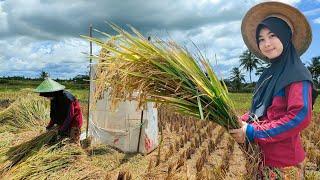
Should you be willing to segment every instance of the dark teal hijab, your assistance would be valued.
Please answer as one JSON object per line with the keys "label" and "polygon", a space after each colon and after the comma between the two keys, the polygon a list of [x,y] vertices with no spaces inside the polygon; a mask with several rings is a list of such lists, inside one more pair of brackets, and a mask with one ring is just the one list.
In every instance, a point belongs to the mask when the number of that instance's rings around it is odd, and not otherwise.
{"label": "dark teal hijab", "polygon": [[286,22],[279,18],[273,17],[269,17],[261,22],[258,26],[256,32],[256,41],[259,45],[258,39],[259,35],[261,29],[266,27],[279,38],[283,46],[283,50],[282,54],[278,57],[274,59],[270,60],[271,66],[264,70],[257,83],[254,92],[251,109],[251,113],[254,113],[258,118],[265,115],[268,107],[271,105],[273,97],[282,89],[294,82],[301,81],[309,81],[313,83],[311,74],[301,61],[291,40],[292,38],[292,32],[290,28]]}

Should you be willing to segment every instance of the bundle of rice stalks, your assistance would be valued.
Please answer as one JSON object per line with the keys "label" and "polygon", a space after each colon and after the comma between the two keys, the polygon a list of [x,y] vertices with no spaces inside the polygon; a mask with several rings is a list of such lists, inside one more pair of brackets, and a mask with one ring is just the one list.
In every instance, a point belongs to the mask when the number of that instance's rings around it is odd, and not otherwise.
{"label": "bundle of rice stalks", "polygon": [[19,164],[6,173],[4,177],[6,179],[93,179],[93,178],[97,179],[97,175],[103,178],[103,176],[96,168],[88,167],[91,165],[85,160],[86,154],[79,146],[69,144],[65,144],[65,142],[61,142],[48,148],[43,148],[36,154],[25,161]]}
{"label": "bundle of rice stalks", "polygon": [[1,164],[6,161],[7,157],[6,155],[8,150],[12,147],[22,143],[23,142],[27,141],[40,134],[36,131],[27,131],[19,133],[17,133],[6,131],[1,132],[0,130],[0,166],[1,168]]}
{"label": "bundle of rice stalks", "polygon": [[[200,119],[212,121],[227,129],[235,129],[240,128],[234,105],[229,96],[226,86],[223,81],[218,79],[208,61],[199,51],[192,55],[187,49],[180,46],[172,41],[164,41],[158,38],[150,41],[131,26],[132,34],[111,23],[109,24],[118,34],[114,36],[95,30],[110,39],[106,43],[102,40],[96,38],[84,37],[101,47],[101,51],[99,56],[92,56],[98,60],[95,80],[96,84],[94,95],[95,100],[101,99],[107,91],[110,103],[114,109],[119,102],[126,100],[137,100],[142,107],[148,101],[164,104],[169,104],[176,111]],[[257,152],[253,151],[256,153],[246,154],[247,158],[253,158],[258,157]],[[245,147],[241,145],[243,152],[247,151]],[[258,163],[253,162],[253,166],[257,167]],[[252,149],[250,143],[248,148]],[[193,145],[199,146],[199,143]]]}
{"label": "bundle of rice stalks", "polygon": [[98,59],[95,98],[98,99],[103,96],[104,92],[109,91],[111,103],[116,106],[118,102],[129,99],[135,99],[139,101],[141,105],[148,101],[171,104],[180,112],[201,119],[213,121],[226,128],[234,129],[239,127],[233,104],[228,95],[227,89],[223,81],[219,80],[207,60],[199,52],[194,56],[186,49],[171,41],[167,42],[157,39],[153,42],[149,41],[145,38],[135,29],[131,27],[133,35],[113,24],[109,25],[120,34],[115,36],[100,32],[111,39],[105,44],[101,39],[86,37],[102,48],[100,56],[94,57]]}
{"label": "bundle of rice stalks", "polygon": [[41,125],[42,127],[48,122],[45,120],[49,120],[50,116],[50,108],[49,103],[46,99],[34,94],[26,94],[25,96],[21,96],[15,101],[6,109],[0,113],[0,123],[7,125],[7,126],[11,128],[7,131],[14,131],[24,129],[33,130],[37,130]]}
{"label": "bundle of rice stalks", "polygon": [[57,131],[48,131],[36,137],[31,140],[18,145],[10,148],[6,153],[6,157],[3,164],[1,164],[0,170],[0,174],[3,174],[9,170],[14,166],[24,161],[35,154],[44,146],[50,142],[53,138],[57,136]]}

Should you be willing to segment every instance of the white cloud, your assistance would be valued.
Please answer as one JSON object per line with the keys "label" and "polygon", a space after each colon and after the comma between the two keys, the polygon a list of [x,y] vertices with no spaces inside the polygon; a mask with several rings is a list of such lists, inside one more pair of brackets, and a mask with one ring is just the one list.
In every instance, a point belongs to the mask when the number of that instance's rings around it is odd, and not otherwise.
{"label": "white cloud", "polygon": [[203,0],[199,2],[198,0],[190,0],[188,1],[180,0],[173,2],[169,0],[151,0],[149,1],[137,0],[124,3],[120,1],[107,0],[85,1],[68,1],[68,5],[63,1],[50,1],[30,0],[28,1],[20,0],[14,1],[3,1],[2,8],[7,15],[6,21],[9,23],[6,33],[12,36],[22,34],[42,39],[53,39],[64,38],[64,36],[74,36],[86,33],[89,24],[93,23],[95,27],[100,29],[105,27],[104,20],[110,20],[120,24],[130,24],[141,29],[142,31],[147,32],[153,29],[180,30],[188,30],[210,24],[221,22],[226,22],[238,20],[241,16],[253,3],[239,1]]}
{"label": "white cloud", "polygon": [[[320,8],[314,8],[316,9],[307,10],[309,11],[304,11],[303,14],[307,16],[312,16],[319,15],[320,13]],[[319,1],[320,3],[320,0]]]}
{"label": "white cloud", "polygon": [[314,18],[313,22],[319,24],[320,24],[320,17],[315,19]]}
{"label": "white cloud", "polygon": [[11,43],[8,44],[8,41],[0,41],[1,47],[6,47],[0,49],[0,54],[2,55],[0,59],[1,66],[0,67],[0,71],[13,71],[18,73],[21,72],[21,73],[33,71],[33,75],[35,76],[39,74],[39,72],[43,70],[48,72],[56,77],[62,77],[66,78],[69,77],[73,77],[78,74],[83,74],[88,71],[88,60],[86,59],[86,55],[82,54],[82,52],[88,52],[88,42],[82,39],[76,38],[67,38],[63,41],[38,41],[34,42],[32,39],[21,37],[17,39],[10,39]]}
{"label": "white cloud", "polygon": [[0,33],[2,32],[6,32],[8,29],[8,27],[7,14],[8,13],[4,12],[2,7],[4,2],[0,2]]}
{"label": "white cloud", "polygon": [[256,2],[264,2],[271,1],[280,2],[292,5],[299,3],[301,0],[256,0]]}
{"label": "white cloud", "polygon": [[[146,35],[156,35],[162,38],[168,38],[169,34],[172,39],[192,49],[192,41],[196,44],[207,58],[216,66],[218,66],[223,76],[227,74],[231,67],[238,64],[238,57],[245,49],[240,30],[241,19],[248,9],[263,0],[232,0],[228,1],[216,0],[179,0],[175,1],[165,0],[153,0],[147,1],[141,0],[129,1],[125,3],[121,1],[107,0],[85,1],[73,0],[65,1],[18,0],[0,2],[0,76],[7,73],[26,74],[34,76],[39,74],[42,69],[57,77],[71,77],[87,71],[88,62],[85,55],[80,52],[88,52],[88,42],[78,37],[82,34],[87,34],[89,24],[92,23],[96,29],[111,32],[103,21],[110,20],[120,25],[131,24]],[[288,0],[284,3],[295,4],[300,0]],[[215,56],[219,65],[215,65]],[[96,54],[99,49],[95,48]]]}

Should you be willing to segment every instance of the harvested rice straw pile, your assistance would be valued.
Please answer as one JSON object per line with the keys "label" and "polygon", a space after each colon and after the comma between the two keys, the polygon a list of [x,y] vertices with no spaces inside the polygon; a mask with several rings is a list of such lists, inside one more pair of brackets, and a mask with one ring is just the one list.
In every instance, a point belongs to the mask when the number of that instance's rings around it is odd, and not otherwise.
{"label": "harvested rice straw pile", "polygon": [[109,179],[113,179],[117,177],[120,171],[126,171],[130,172],[132,179],[143,179],[142,177],[145,169],[147,169],[149,162],[149,156],[144,156],[140,154],[132,153],[125,153],[121,152],[110,146],[103,144],[96,144],[87,149],[88,154],[88,158],[90,159],[92,165],[98,167],[102,168],[109,178]]}
{"label": "harvested rice straw pile", "polygon": [[130,28],[134,32],[134,36],[113,24],[109,25],[120,35],[114,36],[104,33],[110,40],[106,44],[100,39],[85,37],[102,47],[102,53],[101,58],[97,57],[98,61],[95,98],[100,99],[105,91],[110,91],[110,99],[114,108],[121,100],[131,99],[135,99],[139,101],[141,105],[148,101],[163,103],[168,103],[174,106],[179,112],[193,116],[197,118],[213,121],[228,129],[240,128],[239,126],[232,101],[229,98],[226,86],[216,76],[208,62],[199,51],[196,56],[192,56],[190,52],[173,42],[165,42],[159,39],[155,40],[156,44],[145,39],[136,29]]}
{"label": "harvested rice straw pile", "polygon": [[25,160],[34,155],[44,146],[50,142],[57,134],[57,131],[48,131],[32,139],[31,140],[18,145],[10,148],[9,149],[5,154],[6,156],[3,161],[4,162],[0,164],[0,175],[4,174],[9,170],[21,162],[25,161]]}
{"label": "harvested rice straw pile", "polygon": [[6,129],[8,131],[14,131],[26,129],[31,130],[38,130],[40,126],[44,126],[50,118],[49,103],[46,99],[35,94],[30,93],[20,97],[15,101],[7,108],[0,113],[0,123],[7,126]]}
{"label": "harvested rice straw pile", "polygon": [[[0,167],[2,167],[2,164],[6,161],[8,157],[7,154],[9,149],[31,139],[40,134],[39,133],[38,131],[25,131],[17,133],[10,131],[10,126],[4,126],[3,130],[8,130],[6,131],[0,132]],[[8,129],[7,127],[9,127],[9,131]]]}
{"label": "harvested rice straw pile", "polygon": [[10,100],[8,101],[13,101],[17,99],[17,97],[24,95],[25,95],[29,94],[33,92],[33,90],[29,88],[24,88],[18,91],[4,91],[0,93],[0,99],[4,100],[5,99]]}
{"label": "harvested rice straw pile", "polygon": [[71,144],[65,144],[65,142],[61,142],[48,148],[42,148],[36,155],[32,156],[25,161],[19,164],[6,173],[4,177],[6,179],[99,179],[97,178],[103,179],[104,175],[100,170],[91,166],[90,162],[86,160],[86,154],[81,147]]}
{"label": "harvested rice straw pile", "polygon": [[6,153],[11,145],[12,141],[16,138],[14,134],[10,132],[0,132],[0,164],[6,160]]}

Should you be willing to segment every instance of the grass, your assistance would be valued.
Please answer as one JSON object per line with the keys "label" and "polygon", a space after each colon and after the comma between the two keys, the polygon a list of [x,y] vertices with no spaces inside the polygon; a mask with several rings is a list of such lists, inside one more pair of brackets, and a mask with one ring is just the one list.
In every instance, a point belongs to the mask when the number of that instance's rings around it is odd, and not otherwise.
{"label": "grass", "polygon": [[237,113],[242,113],[240,112],[248,111],[250,107],[251,103],[252,95],[251,93],[230,93],[230,97],[234,103],[235,107],[237,111]]}
{"label": "grass", "polygon": [[70,91],[79,101],[83,103],[87,103],[88,102],[88,98],[89,94],[87,93],[89,93],[89,89],[70,89],[67,91]]}
{"label": "grass", "polygon": [[[25,81],[17,80],[10,80],[10,83],[6,82],[7,83],[1,83],[0,86],[0,107],[2,102],[3,103],[7,100],[11,102],[21,95],[31,91],[38,86],[41,82],[42,81],[30,80],[23,80]],[[60,83],[66,86],[66,90],[70,91],[73,95],[75,95],[80,102],[87,103],[88,99],[89,88],[85,85],[81,84],[82,85],[77,85],[72,82],[66,81]]]}
{"label": "grass", "polygon": [[[3,80],[1,81],[0,82],[0,92],[16,92],[26,88],[34,89],[35,88],[43,81],[41,80]],[[66,89],[77,90],[82,90],[87,89],[90,87],[86,84],[78,84],[72,81],[64,80],[62,81],[57,81],[61,84],[67,87],[66,88]]]}
{"label": "grass", "polygon": [[[313,111],[313,112],[318,113],[320,113],[320,97],[319,95],[314,106]],[[319,90],[319,92],[320,92],[320,91]]]}
{"label": "grass", "polygon": [[[236,109],[237,111],[237,113],[242,113],[249,110],[249,109],[251,105],[252,94],[250,93],[230,93],[230,97],[233,101]],[[320,113],[320,95],[317,99],[315,104],[314,105],[313,112],[316,113]]]}

